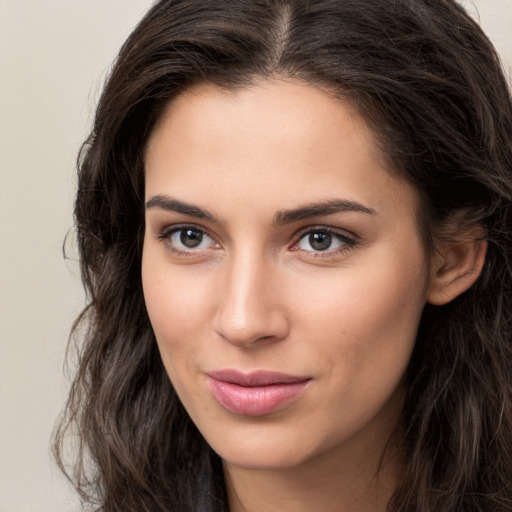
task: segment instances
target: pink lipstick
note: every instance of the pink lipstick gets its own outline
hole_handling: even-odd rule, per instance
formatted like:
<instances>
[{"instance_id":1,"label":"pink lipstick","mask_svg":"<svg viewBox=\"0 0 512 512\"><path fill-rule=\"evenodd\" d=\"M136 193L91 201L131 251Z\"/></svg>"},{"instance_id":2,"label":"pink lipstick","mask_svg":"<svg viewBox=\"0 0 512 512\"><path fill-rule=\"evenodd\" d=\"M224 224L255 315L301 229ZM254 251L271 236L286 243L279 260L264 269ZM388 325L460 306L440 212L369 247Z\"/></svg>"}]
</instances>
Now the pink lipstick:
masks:
<instances>
[{"instance_id":1,"label":"pink lipstick","mask_svg":"<svg viewBox=\"0 0 512 512\"><path fill-rule=\"evenodd\" d=\"M207 373L210 390L219 403L233 413L250 416L258 416L271 413L285 406L301 393L311 379L302 377L298 377L280 373L267 371L257 371L246 374L236 370L226 369Z\"/></svg>"}]
</instances>

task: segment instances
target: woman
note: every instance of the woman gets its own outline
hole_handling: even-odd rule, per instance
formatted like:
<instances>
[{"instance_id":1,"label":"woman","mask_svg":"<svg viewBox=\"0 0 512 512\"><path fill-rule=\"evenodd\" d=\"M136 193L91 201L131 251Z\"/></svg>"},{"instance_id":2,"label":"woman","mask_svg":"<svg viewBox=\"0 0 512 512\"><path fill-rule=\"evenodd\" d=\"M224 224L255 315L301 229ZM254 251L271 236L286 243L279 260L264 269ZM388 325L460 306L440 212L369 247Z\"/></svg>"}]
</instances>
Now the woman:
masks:
<instances>
[{"instance_id":1,"label":"woman","mask_svg":"<svg viewBox=\"0 0 512 512\"><path fill-rule=\"evenodd\" d=\"M511 294L512 103L496 53L477 25L452 0L402 0L398 1L300 0L169 0L157 2L124 44L100 99L93 131L79 159L79 186L75 209L83 280L91 301L74 328L82 337L78 369L56 444L59 461L64 434L71 426L78 435L80 452L72 477L85 500L104 512L152 511L512 511L512 433L510 316Z\"/></svg>"}]
</instances>

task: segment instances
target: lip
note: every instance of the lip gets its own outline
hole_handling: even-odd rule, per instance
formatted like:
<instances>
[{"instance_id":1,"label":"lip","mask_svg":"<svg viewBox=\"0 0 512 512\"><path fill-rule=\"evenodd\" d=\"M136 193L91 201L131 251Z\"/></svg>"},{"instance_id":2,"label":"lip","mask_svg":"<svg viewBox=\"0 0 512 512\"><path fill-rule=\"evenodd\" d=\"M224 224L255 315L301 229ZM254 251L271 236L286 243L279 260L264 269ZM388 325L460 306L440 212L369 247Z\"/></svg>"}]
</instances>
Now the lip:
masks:
<instances>
[{"instance_id":1,"label":"lip","mask_svg":"<svg viewBox=\"0 0 512 512\"><path fill-rule=\"evenodd\" d=\"M220 404L233 413L248 416L259 416L272 413L286 406L301 393L311 380L311 377L294 376L282 373L262 370L246 373L230 369L212 371L207 373L209 389Z\"/></svg>"}]
</instances>

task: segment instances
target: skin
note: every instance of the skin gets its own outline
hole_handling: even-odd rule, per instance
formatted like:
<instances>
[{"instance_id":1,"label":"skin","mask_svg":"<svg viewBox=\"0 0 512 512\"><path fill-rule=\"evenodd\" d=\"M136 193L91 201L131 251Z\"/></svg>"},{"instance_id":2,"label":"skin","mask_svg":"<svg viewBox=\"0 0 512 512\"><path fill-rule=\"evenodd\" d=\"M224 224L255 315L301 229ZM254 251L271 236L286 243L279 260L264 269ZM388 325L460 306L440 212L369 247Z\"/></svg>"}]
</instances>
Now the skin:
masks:
<instances>
[{"instance_id":1,"label":"skin","mask_svg":"<svg viewBox=\"0 0 512 512\"><path fill-rule=\"evenodd\" d=\"M451 274L468 251L445 251L453 260L428 257L416 221L420 197L413 187L388 172L364 121L340 101L319 90L296 82L262 82L233 93L205 85L188 90L170 104L150 138L146 156L146 229L143 254L142 275L146 304L165 368L188 413L212 448L223 458L231 511L383 511L400 475L402 464L390 439L397 428L404 391L402 379L412 351L422 310L428 300L440 303L450 299L446 284L457 282L461 290L470 281ZM230 412L212 396L205 373L227 368L243 371L272 370L310 379L303 391L282 409L256 417ZM306 218L286 218L283 211L336 200L356 203L366 210L318 211ZM199 246L187 249L181 237L184 225L203 237ZM311 233L325 237L326 230L332 230L332 244L322 251L311 244ZM475 255L465 263L474 267Z\"/></svg>"}]
</instances>

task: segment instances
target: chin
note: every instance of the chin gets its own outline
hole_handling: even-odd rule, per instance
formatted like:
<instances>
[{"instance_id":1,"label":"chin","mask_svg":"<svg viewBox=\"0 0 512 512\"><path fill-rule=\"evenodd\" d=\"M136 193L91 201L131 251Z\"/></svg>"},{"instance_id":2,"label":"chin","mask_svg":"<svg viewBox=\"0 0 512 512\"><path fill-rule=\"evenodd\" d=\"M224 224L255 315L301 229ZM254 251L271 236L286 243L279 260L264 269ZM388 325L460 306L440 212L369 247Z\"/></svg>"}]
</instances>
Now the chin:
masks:
<instances>
[{"instance_id":1,"label":"chin","mask_svg":"<svg viewBox=\"0 0 512 512\"><path fill-rule=\"evenodd\" d=\"M248 470L284 470L296 468L306 461L309 458L296 450L288 451L284 451L272 449L258 450L250 452L242 448L238 450L226 450L225 455L219 454L224 462L228 465Z\"/></svg>"},{"instance_id":2,"label":"chin","mask_svg":"<svg viewBox=\"0 0 512 512\"><path fill-rule=\"evenodd\" d=\"M318 456L322 451L322 447L311 443L311 435L308 443L307 438L300 439L296 432L283 428L276 428L278 425L246 425L246 428L239 431L226 429L219 436L212 432L206 433L205 438L212 448L226 464L241 468L255 470L279 470L295 468Z\"/></svg>"}]
</instances>

